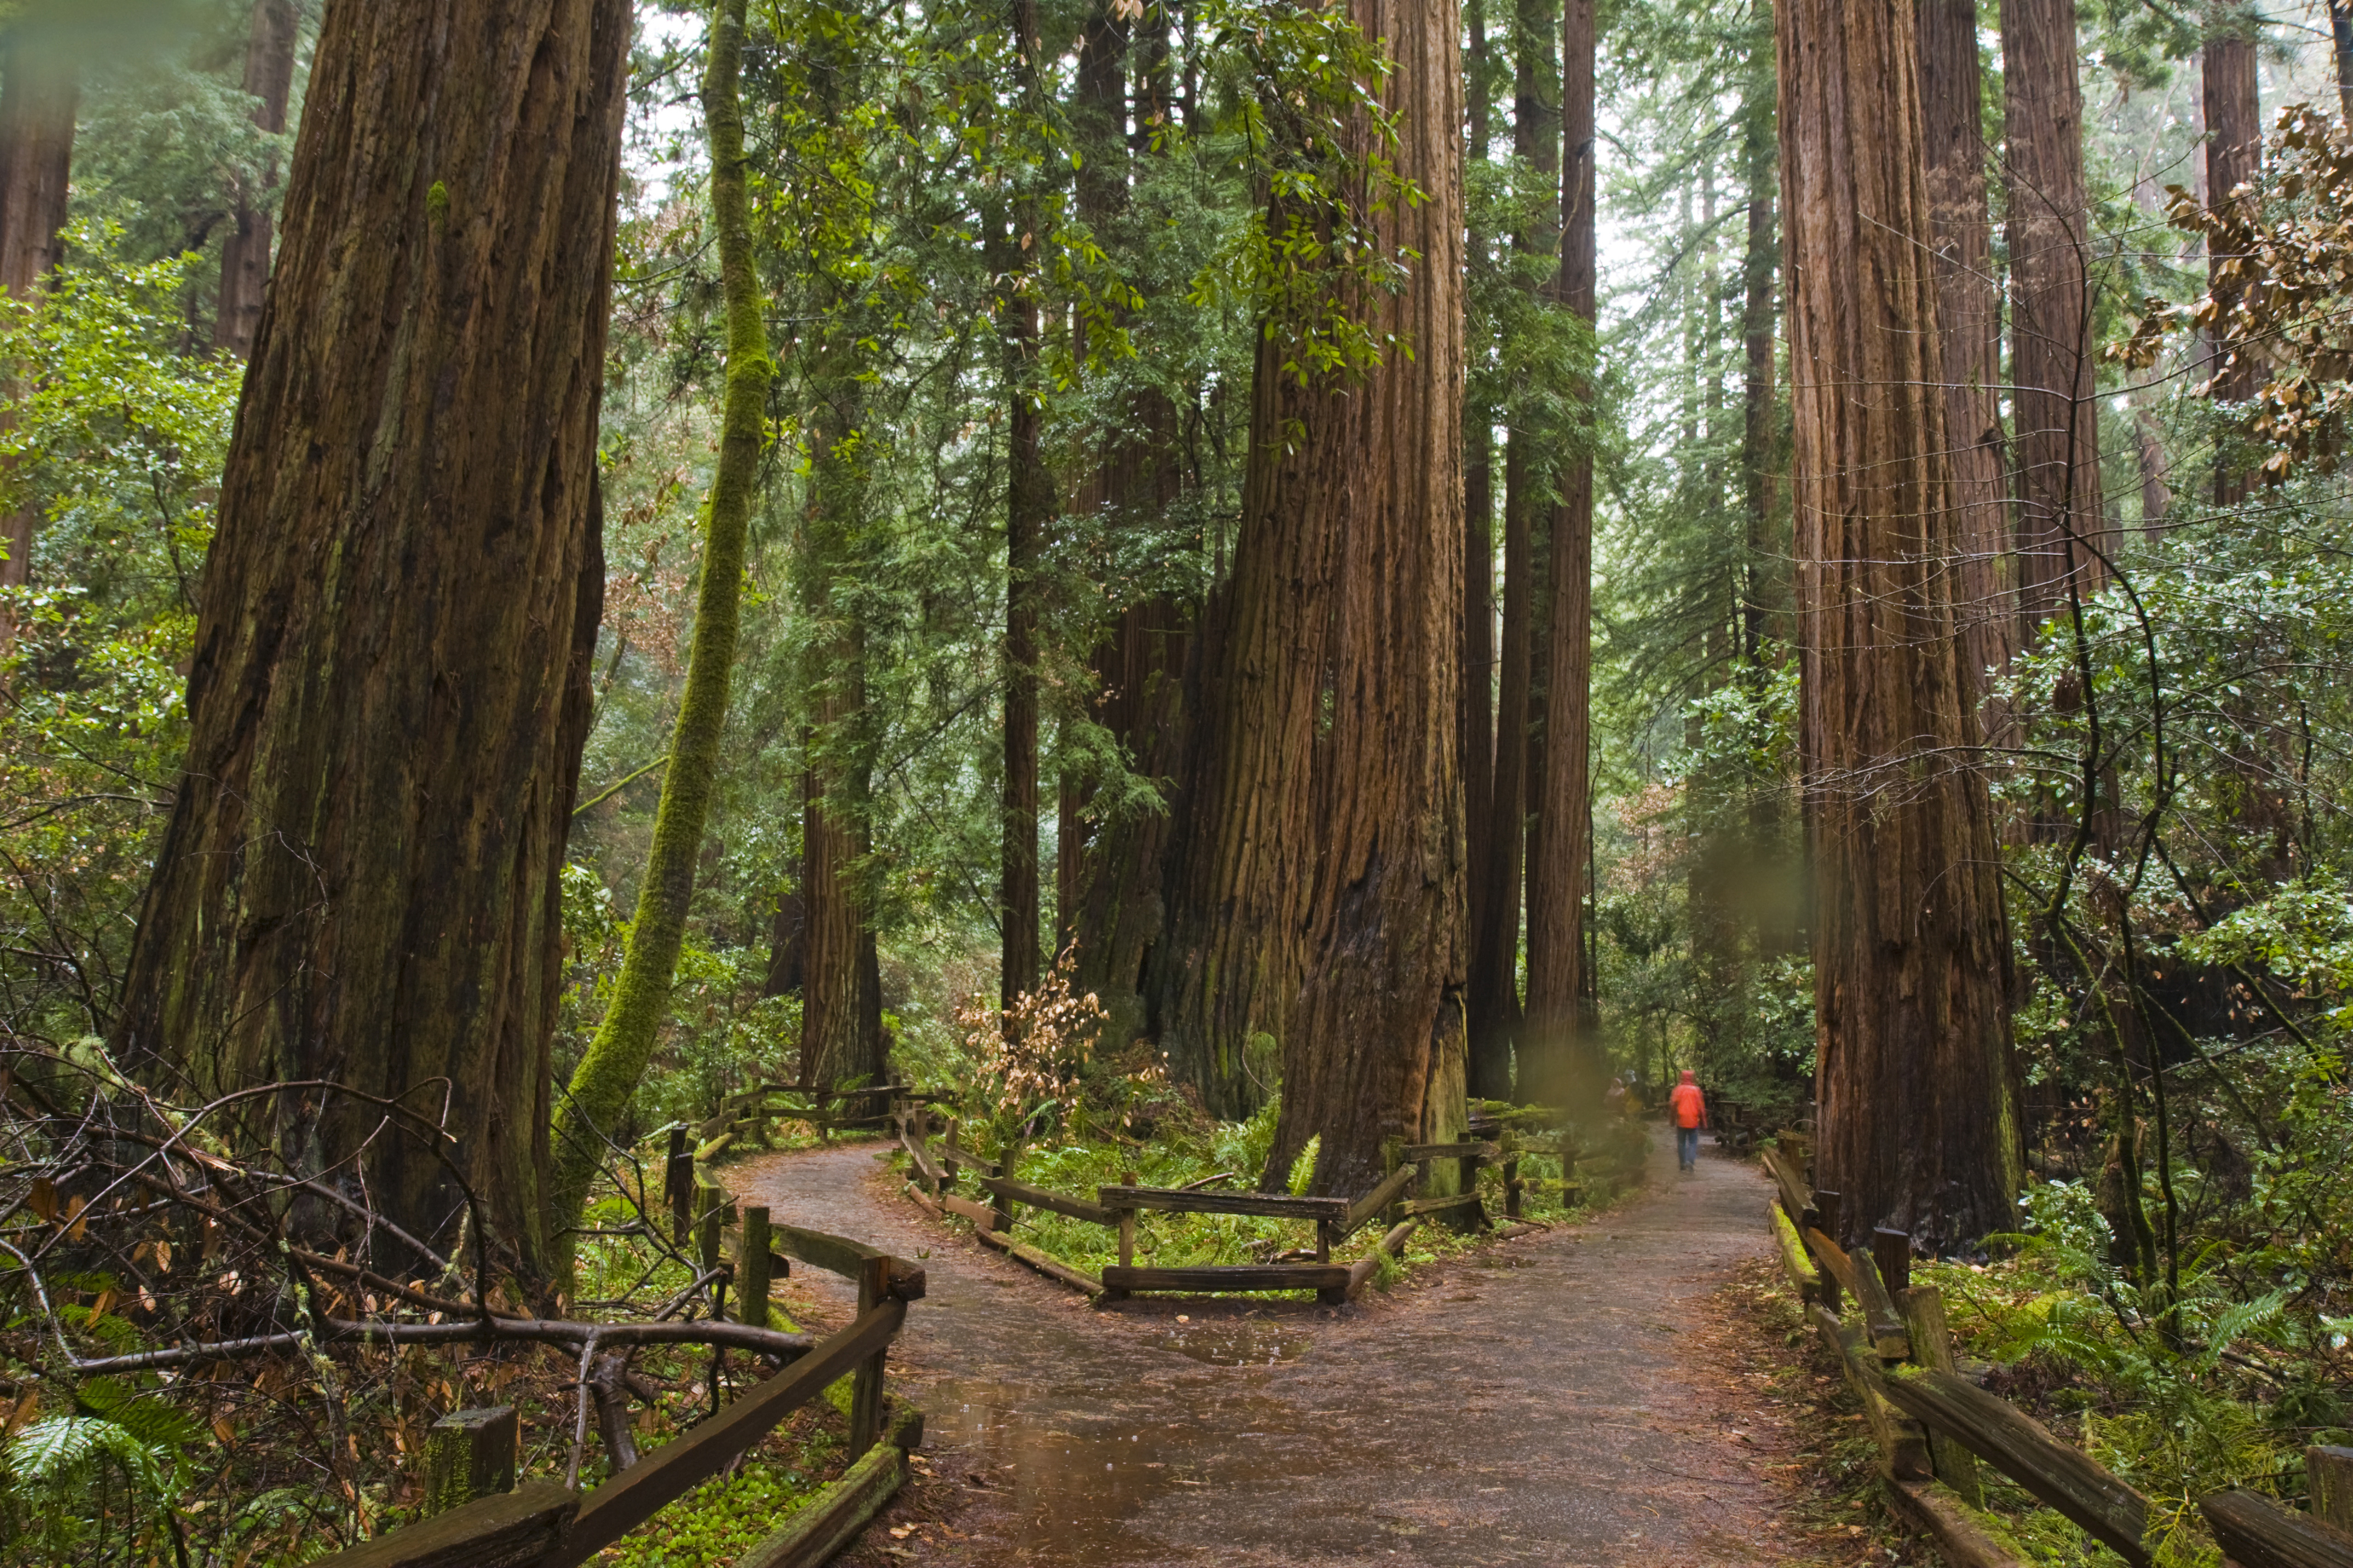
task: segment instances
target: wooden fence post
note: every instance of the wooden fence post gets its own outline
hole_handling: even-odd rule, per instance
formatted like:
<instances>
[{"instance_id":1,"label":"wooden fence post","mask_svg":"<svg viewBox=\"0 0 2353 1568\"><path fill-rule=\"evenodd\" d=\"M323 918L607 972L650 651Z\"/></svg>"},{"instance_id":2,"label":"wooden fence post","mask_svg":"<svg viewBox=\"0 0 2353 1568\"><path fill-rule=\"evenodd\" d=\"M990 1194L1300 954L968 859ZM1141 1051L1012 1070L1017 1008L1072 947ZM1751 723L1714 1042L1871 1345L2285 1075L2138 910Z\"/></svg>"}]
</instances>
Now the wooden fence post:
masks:
<instances>
[{"instance_id":1,"label":"wooden fence post","mask_svg":"<svg viewBox=\"0 0 2353 1568\"><path fill-rule=\"evenodd\" d=\"M1507 1220L1519 1221L1523 1215L1523 1184L1519 1174L1520 1158L1515 1152L1504 1161L1503 1168L1504 1182L1504 1213Z\"/></svg>"},{"instance_id":2,"label":"wooden fence post","mask_svg":"<svg viewBox=\"0 0 2353 1568\"><path fill-rule=\"evenodd\" d=\"M2353 1447L2314 1445L2306 1448L2307 1474L2312 1512L2325 1523L2353 1537Z\"/></svg>"},{"instance_id":3,"label":"wooden fence post","mask_svg":"<svg viewBox=\"0 0 2353 1568\"><path fill-rule=\"evenodd\" d=\"M765 1328L770 1325L770 1266L771 1246L769 1208L765 1205L747 1205L743 1209L736 1268L739 1320L753 1326Z\"/></svg>"},{"instance_id":4,"label":"wooden fence post","mask_svg":"<svg viewBox=\"0 0 2353 1568\"><path fill-rule=\"evenodd\" d=\"M944 1194L959 1190L961 1168L959 1155L959 1122L954 1118L946 1121L943 1151L940 1162L942 1173L941 1191Z\"/></svg>"},{"instance_id":5,"label":"wooden fence post","mask_svg":"<svg viewBox=\"0 0 2353 1568\"><path fill-rule=\"evenodd\" d=\"M1873 1255L1881 1279L1892 1298L1909 1288L1909 1269L1912 1251L1910 1236L1903 1231L1883 1226L1874 1228L1873 1236Z\"/></svg>"},{"instance_id":6,"label":"wooden fence post","mask_svg":"<svg viewBox=\"0 0 2353 1568\"><path fill-rule=\"evenodd\" d=\"M516 1410L512 1405L455 1412L438 1420L427 1432L424 1510L427 1514L438 1514L485 1497L511 1492L515 1483L519 1428Z\"/></svg>"},{"instance_id":7,"label":"wooden fence post","mask_svg":"<svg viewBox=\"0 0 2353 1568\"><path fill-rule=\"evenodd\" d=\"M665 1168L665 1200L671 1211L675 1246L684 1247L691 1230L694 1180L692 1151L689 1144L687 1129L681 1126L670 1130Z\"/></svg>"},{"instance_id":8,"label":"wooden fence post","mask_svg":"<svg viewBox=\"0 0 2353 1568\"><path fill-rule=\"evenodd\" d=\"M1906 1324L1914 1363L1949 1374L1956 1371L1950 1336L1938 1289L1932 1285L1911 1286L1894 1293L1894 1300ZM1938 1479L1971 1507L1983 1508L1983 1497L1974 1453L1934 1423L1924 1423L1928 1436L1932 1463Z\"/></svg>"},{"instance_id":9,"label":"wooden fence post","mask_svg":"<svg viewBox=\"0 0 2353 1568\"><path fill-rule=\"evenodd\" d=\"M849 1418L850 1438L849 1447L852 1462L864 1455L879 1438L883 1405L883 1387L887 1345L859 1364L854 1374ZM860 1317L881 1305L889 1294L890 1258L879 1255L861 1259L859 1273L859 1312Z\"/></svg>"},{"instance_id":10,"label":"wooden fence post","mask_svg":"<svg viewBox=\"0 0 2353 1568\"><path fill-rule=\"evenodd\" d=\"M1013 1201L1000 1189L992 1194L992 1232L1009 1235L1013 1226ZM1018 1142L1008 1142L1000 1154L998 1174L1000 1178L1009 1181L1014 1178L1016 1163L1020 1151Z\"/></svg>"}]
</instances>

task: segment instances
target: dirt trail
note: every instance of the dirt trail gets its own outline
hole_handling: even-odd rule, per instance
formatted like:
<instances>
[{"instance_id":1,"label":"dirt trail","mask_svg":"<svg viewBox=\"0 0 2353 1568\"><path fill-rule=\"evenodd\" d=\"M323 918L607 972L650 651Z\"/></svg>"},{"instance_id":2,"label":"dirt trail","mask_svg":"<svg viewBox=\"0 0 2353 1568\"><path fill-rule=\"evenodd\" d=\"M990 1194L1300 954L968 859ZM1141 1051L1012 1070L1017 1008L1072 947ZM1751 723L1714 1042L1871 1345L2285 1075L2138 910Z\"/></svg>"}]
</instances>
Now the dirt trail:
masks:
<instances>
[{"instance_id":1,"label":"dirt trail","mask_svg":"<svg viewBox=\"0 0 2353 1568\"><path fill-rule=\"evenodd\" d=\"M846 1562L978 1564L1761 1564L1803 1554L1800 1539L1776 1521L1782 1495L1736 1429L1749 1423L1677 1331L1736 1261L1765 1250L1763 1179L1709 1148L1694 1175L1679 1175L1662 1142L1653 1146L1651 1194L1593 1226L1521 1237L1349 1309L1137 1300L1107 1311L929 1222L891 1189L871 1144L773 1158L733 1172L730 1183L784 1219L926 1257L929 1284L892 1362L892 1382L926 1409L932 1479L893 1518L949 1516L899 1542L876 1529ZM804 1310L827 1325L846 1321L847 1292L814 1270L793 1280Z\"/></svg>"}]
</instances>

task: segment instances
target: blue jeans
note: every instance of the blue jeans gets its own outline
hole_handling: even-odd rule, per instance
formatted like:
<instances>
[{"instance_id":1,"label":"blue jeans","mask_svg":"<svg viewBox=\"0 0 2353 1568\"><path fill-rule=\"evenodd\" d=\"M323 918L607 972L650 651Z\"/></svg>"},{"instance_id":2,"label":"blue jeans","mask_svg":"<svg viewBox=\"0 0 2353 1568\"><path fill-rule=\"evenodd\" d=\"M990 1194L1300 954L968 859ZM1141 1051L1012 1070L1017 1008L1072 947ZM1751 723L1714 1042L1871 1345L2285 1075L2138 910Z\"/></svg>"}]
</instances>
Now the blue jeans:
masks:
<instances>
[{"instance_id":1,"label":"blue jeans","mask_svg":"<svg viewBox=\"0 0 2353 1568\"><path fill-rule=\"evenodd\" d=\"M1699 1130L1695 1128L1677 1128L1679 1168L1691 1169L1695 1167L1699 1142Z\"/></svg>"}]
</instances>

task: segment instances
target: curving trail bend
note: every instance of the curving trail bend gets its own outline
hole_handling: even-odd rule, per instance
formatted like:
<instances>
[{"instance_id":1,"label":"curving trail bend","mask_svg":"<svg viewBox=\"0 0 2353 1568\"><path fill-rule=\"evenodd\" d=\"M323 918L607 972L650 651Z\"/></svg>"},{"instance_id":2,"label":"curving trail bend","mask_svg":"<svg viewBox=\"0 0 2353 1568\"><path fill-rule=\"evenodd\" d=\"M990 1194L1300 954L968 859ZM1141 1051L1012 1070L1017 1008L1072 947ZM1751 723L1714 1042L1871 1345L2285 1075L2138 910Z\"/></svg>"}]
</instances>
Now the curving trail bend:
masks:
<instances>
[{"instance_id":1,"label":"curving trail bend","mask_svg":"<svg viewBox=\"0 0 2353 1568\"><path fill-rule=\"evenodd\" d=\"M1679 1175L1664 1142L1653 1143L1650 1191L1594 1225L1527 1236L1418 1276L1414 1284L1347 1308L1137 1300L1105 1311L967 1239L949 1237L898 1194L871 1143L774 1157L735 1168L730 1183L782 1220L859 1237L925 1260L930 1284L891 1361L892 1384L926 1409L929 1475L912 1485L882 1522L918 1525L896 1540L878 1524L842 1562L856 1564L1210 1564L1240 1568L1340 1564L1736 1565L1778 1563L1805 1556L1799 1534L1778 1519L1783 1494L1762 1468L1776 1450L1743 1432L1759 1425L1711 1367L1692 1326L1735 1264L1765 1252L1766 1182L1750 1168L1704 1150L1697 1174ZM789 1310L821 1327L845 1321L851 1303L846 1284L813 1270L794 1279Z\"/></svg>"}]
</instances>

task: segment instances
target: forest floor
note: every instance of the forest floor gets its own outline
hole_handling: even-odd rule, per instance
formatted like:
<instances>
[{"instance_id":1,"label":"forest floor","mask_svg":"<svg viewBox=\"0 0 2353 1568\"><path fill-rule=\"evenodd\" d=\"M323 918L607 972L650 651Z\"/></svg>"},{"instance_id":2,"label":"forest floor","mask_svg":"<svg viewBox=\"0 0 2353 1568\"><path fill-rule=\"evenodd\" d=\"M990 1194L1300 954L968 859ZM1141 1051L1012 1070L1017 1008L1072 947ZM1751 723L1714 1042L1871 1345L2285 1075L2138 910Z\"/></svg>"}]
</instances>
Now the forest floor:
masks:
<instances>
[{"instance_id":1,"label":"forest floor","mask_svg":"<svg viewBox=\"0 0 2353 1568\"><path fill-rule=\"evenodd\" d=\"M1542 1230L1415 1271L1398 1286L1345 1308L1262 1301L1135 1300L1104 1310L925 1218L902 1197L873 1143L776 1156L735 1167L729 1184L789 1222L851 1236L926 1260L929 1283L890 1363L891 1384L928 1413L915 1479L842 1562L849 1564L1742 1564L1889 1559L1867 1541L1832 1541L1808 1506L1803 1412L1759 1396L1757 1366L1793 1356L1734 1301L1766 1248L1766 1183L1753 1167L1706 1147L1695 1175L1679 1175L1663 1138L1653 1142L1649 1188L1590 1224ZM814 1271L794 1277L787 1309L817 1329L848 1321L847 1284Z\"/></svg>"}]
</instances>

